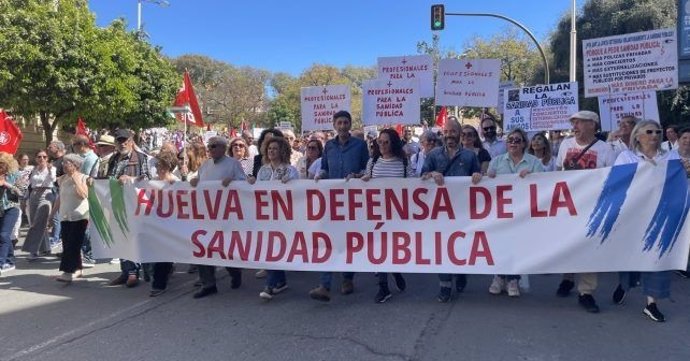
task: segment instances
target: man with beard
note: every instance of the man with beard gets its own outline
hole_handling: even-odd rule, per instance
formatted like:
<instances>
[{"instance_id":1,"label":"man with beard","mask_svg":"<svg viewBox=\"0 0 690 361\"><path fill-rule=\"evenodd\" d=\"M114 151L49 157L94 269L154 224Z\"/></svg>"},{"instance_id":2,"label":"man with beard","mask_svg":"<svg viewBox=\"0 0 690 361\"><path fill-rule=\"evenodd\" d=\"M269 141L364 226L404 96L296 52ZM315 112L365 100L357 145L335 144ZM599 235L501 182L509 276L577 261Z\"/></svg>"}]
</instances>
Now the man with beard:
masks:
<instances>
[{"instance_id":1,"label":"man with beard","mask_svg":"<svg viewBox=\"0 0 690 361\"><path fill-rule=\"evenodd\" d=\"M113 154L108 164L108 169L107 176L117 178L120 183L124 183L136 180L147 180L151 178L148 162L148 156L141 152L134 150L134 142L132 138L132 132L127 129L118 129L114 134L117 152ZM121 267L121 274L108 284L112 286L125 284L129 288L137 286L139 282L139 277L140 265L128 260L123 259L120 263Z\"/></svg>"},{"instance_id":2,"label":"man with beard","mask_svg":"<svg viewBox=\"0 0 690 361\"><path fill-rule=\"evenodd\" d=\"M444 126L443 133L445 145L442 147L433 148L427 155L422 170L422 180L433 178L437 185L444 185L444 176L471 176L474 183L478 182L481 178L481 173L479 162L474 152L461 147L460 138L462 133L460 123L452 118L448 118ZM439 274L440 286L440 291L436 299L442 303L446 303L450 301L452 294L452 288L453 274ZM462 292L466 286L467 282L466 274L458 274L456 277L456 292Z\"/></svg>"},{"instance_id":3,"label":"man with beard","mask_svg":"<svg viewBox=\"0 0 690 361\"><path fill-rule=\"evenodd\" d=\"M483 146L490 154L492 159L498 156L507 152L506 143L502 140L497 138L497 125L495 119L489 114L484 114L480 123L482 132L485 140L482 142Z\"/></svg>"}]
</instances>

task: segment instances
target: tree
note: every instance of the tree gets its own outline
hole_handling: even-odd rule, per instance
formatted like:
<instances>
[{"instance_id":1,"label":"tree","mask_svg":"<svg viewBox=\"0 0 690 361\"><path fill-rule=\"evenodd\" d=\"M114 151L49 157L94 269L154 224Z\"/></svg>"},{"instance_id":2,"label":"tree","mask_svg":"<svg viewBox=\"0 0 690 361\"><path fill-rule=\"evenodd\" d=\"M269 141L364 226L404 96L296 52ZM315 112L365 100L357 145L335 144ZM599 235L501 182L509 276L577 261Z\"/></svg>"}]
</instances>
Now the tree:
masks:
<instances>
[{"instance_id":1,"label":"tree","mask_svg":"<svg viewBox=\"0 0 690 361\"><path fill-rule=\"evenodd\" d=\"M59 123L76 122L77 116L85 116L89 125L106 125L149 126L166 122L164 105L169 105L175 92L171 86L172 67L160 57L159 51L125 31L124 22L117 21L105 29L96 28L93 14L89 11L85 0L62 0L58 2L34 0L0 0L0 67L0 106L10 108L12 112L27 118L38 116L45 133L47 143L52 141L52 135Z\"/></svg>"},{"instance_id":2,"label":"tree","mask_svg":"<svg viewBox=\"0 0 690 361\"><path fill-rule=\"evenodd\" d=\"M582 13L577 16L576 24L579 39L589 39L664 28L675 28L677 17L676 0L588 0L583 7ZM562 17L550 39L550 46L552 54L552 82L566 82L569 78L569 63L570 15L566 14ZM657 96L662 124L679 123L683 117L690 115L688 96L689 92L687 86L676 90L657 92ZM584 99L582 50L580 41L577 48L577 79L580 85L580 107L584 109L598 109L596 98Z\"/></svg>"}]
</instances>

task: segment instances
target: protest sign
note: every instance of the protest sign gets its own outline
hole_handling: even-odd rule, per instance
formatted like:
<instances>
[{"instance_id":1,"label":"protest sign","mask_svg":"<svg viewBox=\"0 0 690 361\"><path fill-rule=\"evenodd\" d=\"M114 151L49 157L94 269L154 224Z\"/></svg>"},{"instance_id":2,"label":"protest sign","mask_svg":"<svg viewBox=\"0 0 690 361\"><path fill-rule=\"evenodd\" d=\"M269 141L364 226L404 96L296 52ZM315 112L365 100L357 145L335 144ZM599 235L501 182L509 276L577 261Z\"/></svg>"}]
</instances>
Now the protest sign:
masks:
<instances>
[{"instance_id":1,"label":"protest sign","mask_svg":"<svg viewBox=\"0 0 690 361\"><path fill-rule=\"evenodd\" d=\"M362 116L364 125L418 124L420 120L420 107L419 82L416 78L396 81L386 80L372 80L364 81L362 86L363 92L363 109Z\"/></svg>"},{"instance_id":2,"label":"protest sign","mask_svg":"<svg viewBox=\"0 0 690 361\"><path fill-rule=\"evenodd\" d=\"M583 40L585 97L593 97L613 94L674 89L678 87L678 48L675 29L662 29L586 40Z\"/></svg>"},{"instance_id":3,"label":"protest sign","mask_svg":"<svg viewBox=\"0 0 690 361\"><path fill-rule=\"evenodd\" d=\"M307 87L301 88L300 94L301 100L301 108L302 130L306 131L317 130L329 130L333 129L332 122L332 118L335 113L342 110L350 111L351 98L350 87L347 85L328 85L324 86Z\"/></svg>"},{"instance_id":4,"label":"protest sign","mask_svg":"<svg viewBox=\"0 0 690 361\"><path fill-rule=\"evenodd\" d=\"M578 93L577 82L563 83L533 86L507 90L504 95L504 126L508 131L516 128L520 128L527 131L542 131L568 129L572 128L568 117L578 111Z\"/></svg>"},{"instance_id":5,"label":"protest sign","mask_svg":"<svg viewBox=\"0 0 690 361\"><path fill-rule=\"evenodd\" d=\"M378 80L390 80L395 81L409 79L415 79L419 80L420 97L426 98L434 96L433 81L433 60L431 56L427 55L417 55L413 56L391 57L379 57L377 62L378 76Z\"/></svg>"},{"instance_id":6,"label":"protest sign","mask_svg":"<svg viewBox=\"0 0 690 361\"><path fill-rule=\"evenodd\" d=\"M439 63L439 68L436 87L436 106L460 106L493 107L498 106L498 96L501 62L497 59L442 59Z\"/></svg>"},{"instance_id":7,"label":"protest sign","mask_svg":"<svg viewBox=\"0 0 690 361\"><path fill-rule=\"evenodd\" d=\"M606 96L601 96L598 98L599 104L599 109L602 131L610 131L618 129L618 122L625 116L633 116L639 119L651 119L660 122L656 94L655 92L642 92L638 93L622 94Z\"/></svg>"},{"instance_id":8,"label":"protest sign","mask_svg":"<svg viewBox=\"0 0 690 361\"><path fill-rule=\"evenodd\" d=\"M446 177L444 186L439 187L431 180L392 178L369 180L334 180L249 183L237 180L224 188L219 181L202 182L193 188L184 182L143 181L122 186L115 180L97 180L90 192L92 244L96 258L118 257L140 262L175 262L249 268L311 271L399 272L493 274L526 274L631 271L653 271L686 268L690 239L686 222L690 200L685 170L679 160L654 164L647 162L590 170L531 174L524 178L512 174L483 179L474 186L468 177Z\"/></svg>"}]
</instances>

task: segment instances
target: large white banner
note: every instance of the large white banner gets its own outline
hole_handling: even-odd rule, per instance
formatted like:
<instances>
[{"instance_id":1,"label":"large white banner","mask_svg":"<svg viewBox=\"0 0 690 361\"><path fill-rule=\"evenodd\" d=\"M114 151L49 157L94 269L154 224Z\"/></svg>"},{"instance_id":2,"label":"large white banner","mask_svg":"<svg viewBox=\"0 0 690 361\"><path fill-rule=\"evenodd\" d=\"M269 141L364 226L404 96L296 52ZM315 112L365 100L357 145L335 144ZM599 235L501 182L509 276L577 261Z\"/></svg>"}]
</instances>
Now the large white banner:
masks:
<instances>
[{"instance_id":1,"label":"large white banner","mask_svg":"<svg viewBox=\"0 0 690 361\"><path fill-rule=\"evenodd\" d=\"M571 83L563 83L533 86L507 90L504 94L504 101L505 107L503 115L506 131L518 128L528 131L542 131L568 129L572 128L568 117L578 111L578 93L577 82Z\"/></svg>"},{"instance_id":2,"label":"large white banner","mask_svg":"<svg viewBox=\"0 0 690 361\"><path fill-rule=\"evenodd\" d=\"M675 29L670 28L585 40L583 41L585 97L593 97L611 94L674 89L678 87L678 46Z\"/></svg>"},{"instance_id":3,"label":"large white banner","mask_svg":"<svg viewBox=\"0 0 690 361\"><path fill-rule=\"evenodd\" d=\"M436 88L435 102L436 106L463 106L486 107L497 107L501 61L497 59L440 59Z\"/></svg>"},{"instance_id":4,"label":"large white banner","mask_svg":"<svg viewBox=\"0 0 690 361\"><path fill-rule=\"evenodd\" d=\"M237 181L224 188L219 182L203 182L193 189L186 183L139 182L122 187L115 181L96 181L90 192L92 245L96 257L116 257L145 262L173 261L183 263L283 270L503 274L629 271L685 269L690 245L686 219L690 205L685 171L679 160L656 164L646 163L591 170L531 174L523 179L514 174L483 179L478 185L472 185L468 177L447 177L444 187L418 178L359 180L336 180L276 182L258 182L254 185Z\"/></svg>"},{"instance_id":5,"label":"large white banner","mask_svg":"<svg viewBox=\"0 0 690 361\"><path fill-rule=\"evenodd\" d=\"M637 93L623 94L605 96L598 97L601 123L601 127L603 131L610 131L618 129L618 122L625 116L633 116L639 119L651 119L660 122L656 94L656 92L641 92Z\"/></svg>"},{"instance_id":6,"label":"large white banner","mask_svg":"<svg viewBox=\"0 0 690 361\"><path fill-rule=\"evenodd\" d=\"M419 80L419 84L420 96L425 98L434 96L433 80L433 58L429 55L416 55L414 56L388 57L379 57L377 61L378 77L379 80L393 81L411 79L415 79Z\"/></svg>"},{"instance_id":7,"label":"large white banner","mask_svg":"<svg viewBox=\"0 0 690 361\"><path fill-rule=\"evenodd\" d=\"M301 88L300 94L301 98L301 108L302 130L329 130L333 129L332 122L332 118L334 114L341 110L350 111L351 98L350 87L347 85L330 85L326 86L306 87Z\"/></svg>"},{"instance_id":8,"label":"large white banner","mask_svg":"<svg viewBox=\"0 0 690 361\"><path fill-rule=\"evenodd\" d=\"M419 79L406 79L397 81L387 80L370 80L364 81L362 86L363 94L363 104L362 117L364 125L418 124L420 121L420 104Z\"/></svg>"}]
</instances>

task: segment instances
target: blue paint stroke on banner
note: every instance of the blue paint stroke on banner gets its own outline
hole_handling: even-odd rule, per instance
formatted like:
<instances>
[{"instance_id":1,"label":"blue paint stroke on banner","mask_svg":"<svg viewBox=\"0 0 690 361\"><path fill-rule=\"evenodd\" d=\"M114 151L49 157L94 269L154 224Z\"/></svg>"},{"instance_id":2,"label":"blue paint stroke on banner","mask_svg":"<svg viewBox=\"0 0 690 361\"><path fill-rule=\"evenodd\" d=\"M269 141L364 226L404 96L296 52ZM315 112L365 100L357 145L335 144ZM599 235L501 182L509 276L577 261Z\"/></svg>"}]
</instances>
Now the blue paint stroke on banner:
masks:
<instances>
[{"instance_id":1,"label":"blue paint stroke on banner","mask_svg":"<svg viewBox=\"0 0 690 361\"><path fill-rule=\"evenodd\" d=\"M617 220L631 184L637 169L637 163L621 165L612 167L608 177L604 183L604 186L595 206L589 218L587 225L588 230L587 237L592 237L598 232L602 236L601 243L605 242L612 230Z\"/></svg>"},{"instance_id":2,"label":"blue paint stroke on banner","mask_svg":"<svg viewBox=\"0 0 690 361\"><path fill-rule=\"evenodd\" d=\"M682 165L680 160L671 160L668 163L665 181L660 200L656 210L647 228L644 238L644 251L650 251L656 243L660 252L659 259L668 251L673 248L686 219L690 208L690 199L688 195L687 173Z\"/></svg>"}]
</instances>

